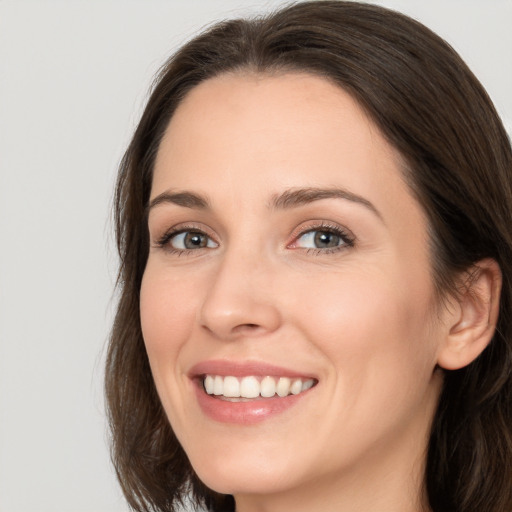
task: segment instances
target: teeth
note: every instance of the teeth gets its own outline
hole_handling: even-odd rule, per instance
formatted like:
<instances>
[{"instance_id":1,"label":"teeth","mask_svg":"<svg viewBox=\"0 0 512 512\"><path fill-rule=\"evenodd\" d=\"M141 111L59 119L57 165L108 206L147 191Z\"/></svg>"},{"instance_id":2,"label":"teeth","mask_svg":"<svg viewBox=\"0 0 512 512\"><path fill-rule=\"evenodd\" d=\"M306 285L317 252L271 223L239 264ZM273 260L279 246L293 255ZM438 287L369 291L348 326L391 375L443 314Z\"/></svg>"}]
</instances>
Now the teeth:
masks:
<instances>
[{"instance_id":1,"label":"teeth","mask_svg":"<svg viewBox=\"0 0 512 512\"><path fill-rule=\"evenodd\" d=\"M208 375L205 379L204 382L204 386L207 393L211 395L212 394L214 394L214 379L212 376Z\"/></svg>"},{"instance_id":2,"label":"teeth","mask_svg":"<svg viewBox=\"0 0 512 512\"><path fill-rule=\"evenodd\" d=\"M277 393L280 397L284 397L288 395L290 393L290 389L291 379L285 377L281 377L277 385Z\"/></svg>"},{"instance_id":3,"label":"teeth","mask_svg":"<svg viewBox=\"0 0 512 512\"><path fill-rule=\"evenodd\" d=\"M276 394L280 397L285 397L291 394L296 395L309 389L314 385L314 379L307 379L303 380L299 378L293 379L286 377L276 378L268 376L260 379L254 376L247 376L240 379L233 376L206 375L204 379L204 388L207 394L229 398L256 398L260 396L266 398L272 397Z\"/></svg>"},{"instance_id":4,"label":"teeth","mask_svg":"<svg viewBox=\"0 0 512 512\"><path fill-rule=\"evenodd\" d=\"M224 379L220 376L215 376L214 381L214 385L213 394L218 396L223 395Z\"/></svg>"},{"instance_id":5,"label":"teeth","mask_svg":"<svg viewBox=\"0 0 512 512\"><path fill-rule=\"evenodd\" d=\"M299 379L295 379L297 380L294 380L290 387L290 392L295 395L299 394L302 390L302 381Z\"/></svg>"},{"instance_id":6,"label":"teeth","mask_svg":"<svg viewBox=\"0 0 512 512\"><path fill-rule=\"evenodd\" d=\"M236 377L229 376L224 378L223 394L225 397L229 397L233 398L240 397L240 383Z\"/></svg>"},{"instance_id":7,"label":"teeth","mask_svg":"<svg viewBox=\"0 0 512 512\"><path fill-rule=\"evenodd\" d=\"M270 377L264 377L261 382L260 385L260 393L262 397L272 397L275 395L276 391L276 383L274 378Z\"/></svg>"},{"instance_id":8,"label":"teeth","mask_svg":"<svg viewBox=\"0 0 512 512\"><path fill-rule=\"evenodd\" d=\"M247 398L257 398L260 394L260 385L258 381L255 377L249 376L250 377L245 377L241 380L240 389L240 396Z\"/></svg>"},{"instance_id":9,"label":"teeth","mask_svg":"<svg viewBox=\"0 0 512 512\"><path fill-rule=\"evenodd\" d=\"M309 389L313 386L314 382L312 379L309 379L302 383L302 391L305 391Z\"/></svg>"}]
</instances>

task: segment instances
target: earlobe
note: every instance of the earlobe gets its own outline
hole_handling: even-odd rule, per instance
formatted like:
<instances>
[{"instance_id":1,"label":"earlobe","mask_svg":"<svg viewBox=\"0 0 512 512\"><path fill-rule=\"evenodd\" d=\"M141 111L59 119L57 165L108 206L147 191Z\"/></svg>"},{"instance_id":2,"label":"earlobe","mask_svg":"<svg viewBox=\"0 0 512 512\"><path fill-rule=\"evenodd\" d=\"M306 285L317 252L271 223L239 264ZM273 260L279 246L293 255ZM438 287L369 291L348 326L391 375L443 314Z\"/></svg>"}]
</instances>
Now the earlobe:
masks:
<instances>
[{"instance_id":1,"label":"earlobe","mask_svg":"<svg viewBox=\"0 0 512 512\"><path fill-rule=\"evenodd\" d=\"M449 309L451 316L445 341L440 348L438 356L438 365L444 369L453 370L462 368L468 365L480 355L492 339L498 318L502 276L498 263L492 259L484 259L475 264L464 275L458 295L453 299L455 307Z\"/></svg>"}]
</instances>

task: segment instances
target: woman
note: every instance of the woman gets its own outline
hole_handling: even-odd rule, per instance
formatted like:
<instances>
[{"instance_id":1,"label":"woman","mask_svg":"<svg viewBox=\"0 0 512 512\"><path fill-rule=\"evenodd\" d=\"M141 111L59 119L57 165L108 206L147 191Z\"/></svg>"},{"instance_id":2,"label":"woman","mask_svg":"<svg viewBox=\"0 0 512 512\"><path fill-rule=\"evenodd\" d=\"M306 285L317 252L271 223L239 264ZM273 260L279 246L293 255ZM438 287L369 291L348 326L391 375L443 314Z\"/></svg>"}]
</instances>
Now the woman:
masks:
<instances>
[{"instance_id":1,"label":"woman","mask_svg":"<svg viewBox=\"0 0 512 512\"><path fill-rule=\"evenodd\" d=\"M126 498L135 510L174 510L186 496L211 511L351 510L383 511L509 511L512 506L511 371L510 278L512 274L511 197L512 152L508 138L485 91L454 51L425 27L402 15L374 6L340 0L298 3L261 19L223 22L186 44L162 69L120 170L116 199L121 295L107 362L106 389L113 436L113 457Z\"/></svg>"}]
</instances>

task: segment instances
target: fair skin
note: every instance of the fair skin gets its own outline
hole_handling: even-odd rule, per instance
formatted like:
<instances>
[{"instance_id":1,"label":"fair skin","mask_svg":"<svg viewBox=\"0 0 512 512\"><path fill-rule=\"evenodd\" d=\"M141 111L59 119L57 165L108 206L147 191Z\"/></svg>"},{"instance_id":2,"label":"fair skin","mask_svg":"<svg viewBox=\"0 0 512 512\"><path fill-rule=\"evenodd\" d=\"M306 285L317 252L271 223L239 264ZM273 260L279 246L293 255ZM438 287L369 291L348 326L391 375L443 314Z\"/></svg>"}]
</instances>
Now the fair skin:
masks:
<instances>
[{"instance_id":1,"label":"fair skin","mask_svg":"<svg viewBox=\"0 0 512 512\"><path fill-rule=\"evenodd\" d=\"M430 426L443 380L437 365L454 368L466 365L480 353L490 339L497 314L489 305L499 294L499 270L493 262L482 262L474 283L476 291L466 300L452 300L449 307L437 307L432 275L425 215L403 180L400 157L350 95L321 78L299 73L264 77L247 73L213 78L194 88L179 106L162 140L155 166L148 220L151 248L141 287L141 317L143 333L156 387L171 425L199 477L212 489L235 496L238 512L321 511L326 512L416 512L427 510L422 494L424 463ZM314 385L296 396L241 399L206 394L203 385L204 376L255 376L259 382L269 373L277 381L280 373ZM271 407L264 414L257 403Z\"/></svg>"}]
</instances>

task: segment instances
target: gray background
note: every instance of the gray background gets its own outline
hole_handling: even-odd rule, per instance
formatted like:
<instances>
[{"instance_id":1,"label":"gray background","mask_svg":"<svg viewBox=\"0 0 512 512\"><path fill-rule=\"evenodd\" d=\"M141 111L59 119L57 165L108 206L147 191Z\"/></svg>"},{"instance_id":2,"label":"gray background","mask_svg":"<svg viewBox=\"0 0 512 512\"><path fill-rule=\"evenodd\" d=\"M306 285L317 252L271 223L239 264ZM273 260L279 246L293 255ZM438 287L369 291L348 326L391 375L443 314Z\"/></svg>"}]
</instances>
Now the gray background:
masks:
<instances>
[{"instance_id":1,"label":"gray background","mask_svg":"<svg viewBox=\"0 0 512 512\"><path fill-rule=\"evenodd\" d=\"M109 464L102 396L102 368L105 344L112 316L116 259L108 217L116 167L142 108L151 77L171 51L212 20L266 10L284 3L278 0L263 2L235 0L172 0L0 1L0 512L114 512L126 510ZM393 0L377 2L411 14L445 37L461 53L488 90L510 130L512 108L512 0Z\"/></svg>"}]
</instances>

